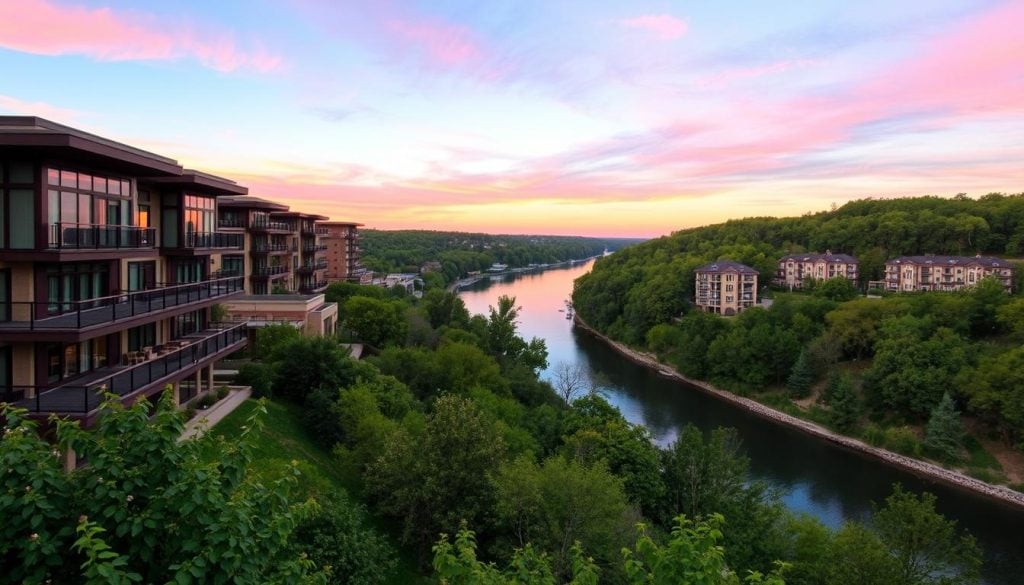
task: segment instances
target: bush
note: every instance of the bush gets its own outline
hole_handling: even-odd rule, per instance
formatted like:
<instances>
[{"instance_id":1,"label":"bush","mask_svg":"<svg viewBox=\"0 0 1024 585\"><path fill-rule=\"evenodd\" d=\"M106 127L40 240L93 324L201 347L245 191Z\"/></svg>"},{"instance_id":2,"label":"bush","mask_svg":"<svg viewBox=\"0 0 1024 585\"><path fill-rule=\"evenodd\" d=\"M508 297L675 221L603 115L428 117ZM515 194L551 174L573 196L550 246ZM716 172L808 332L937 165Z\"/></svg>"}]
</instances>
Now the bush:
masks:
<instances>
[{"instance_id":1,"label":"bush","mask_svg":"<svg viewBox=\"0 0 1024 585\"><path fill-rule=\"evenodd\" d=\"M186 422L191 420L195 417L197 413L196 408L192 405L188 405L183 412Z\"/></svg>"},{"instance_id":2,"label":"bush","mask_svg":"<svg viewBox=\"0 0 1024 585\"><path fill-rule=\"evenodd\" d=\"M221 400L225 398L229 395L230 391L229 386L223 385L217 389L216 394L217 400Z\"/></svg>"},{"instance_id":3,"label":"bush","mask_svg":"<svg viewBox=\"0 0 1024 585\"><path fill-rule=\"evenodd\" d=\"M915 457L920 457L922 453L922 445L920 440L910 427L903 426L889 429L885 433L885 448L898 453Z\"/></svg>"},{"instance_id":4,"label":"bush","mask_svg":"<svg viewBox=\"0 0 1024 585\"><path fill-rule=\"evenodd\" d=\"M273 396L273 368L268 364L252 362L241 366L235 380L238 384L251 386L254 399L265 397L269 398Z\"/></svg>"},{"instance_id":5,"label":"bush","mask_svg":"<svg viewBox=\"0 0 1024 585\"><path fill-rule=\"evenodd\" d=\"M206 409L213 405L217 402L216 396L212 393L207 393L196 401L196 406L200 409Z\"/></svg>"}]
</instances>

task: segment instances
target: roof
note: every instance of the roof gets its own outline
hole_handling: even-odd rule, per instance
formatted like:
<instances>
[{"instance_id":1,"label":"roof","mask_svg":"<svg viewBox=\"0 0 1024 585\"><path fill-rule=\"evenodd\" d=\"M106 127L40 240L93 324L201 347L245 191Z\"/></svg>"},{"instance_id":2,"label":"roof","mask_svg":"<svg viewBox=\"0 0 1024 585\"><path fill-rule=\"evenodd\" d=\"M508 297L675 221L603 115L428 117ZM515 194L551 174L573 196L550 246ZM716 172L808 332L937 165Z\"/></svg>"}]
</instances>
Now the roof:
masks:
<instances>
[{"instance_id":1,"label":"roof","mask_svg":"<svg viewBox=\"0 0 1024 585\"><path fill-rule=\"evenodd\" d=\"M758 274L758 271L750 267L740 263L726 260L722 260L696 268L694 272L701 273L716 273L731 272L743 274Z\"/></svg>"},{"instance_id":2,"label":"roof","mask_svg":"<svg viewBox=\"0 0 1024 585\"><path fill-rule=\"evenodd\" d=\"M846 254L835 254L830 251L824 253L818 253L810 252L783 256L779 261L792 260L811 262L824 261L827 263L859 263L856 257Z\"/></svg>"},{"instance_id":3,"label":"roof","mask_svg":"<svg viewBox=\"0 0 1024 585\"><path fill-rule=\"evenodd\" d=\"M27 116L0 116L0 151L15 149L20 153L57 153L64 159L93 165L102 164L123 172L136 175L173 176L181 175L183 169L176 160L37 117Z\"/></svg>"},{"instance_id":4,"label":"roof","mask_svg":"<svg viewBox=\"0 0 1024 585\"><path fill-rule=\"evenodd\" d=\"M217 195L245 195L249 190L232 180L190 169L183 169L182 175L167 177L145 178L146 182L168 185L172 185L201 190L207 193Z\"/></svg>"},{"instance_id":5,"label":"roof","mask_svg":"<svg viewBox=\"0 0 1024 585\"><path fill-rule=\"evenodd\" d=\"M327 220L330 219L326 216L297 211L277 211L272 213L272 216L277 217L293 217L301 219L311 219L315 221Z\"/></svg>"},{"instance_id":6,"label":"roof","mask_svg":"<svg viewBox=\"0 0 1024 585\"><path fill-rule=\"evenodd\" d=\"M239 195L235 196L229 196L218 199L218 203L219 207L249 208L276 211L287 211L289 207L285 205L272 201L249 195Z\"/></svg>"},{"instance_id":7,"label":"roof","mask_svg":"<svg viewBox=\"0 0 1024 585\"><path fill-rule=\"evenodd\" d=\"M340 226L359 227L364 226L364 224L355 222L337 221L323 221L318 224L327 227L336 226Z\"/></svg>"},{"instance_id":8,"label":"roof","mask_svg":"<svg viewBox=\"0 0 1024 585\"><path fill-rule=\"evenodd\" d=\"M999 258L988 256L941 256L928 255L924 256L902 256L888 260L886 264L940 265L947 266L959 266L978 265L990 267L1007 268L1013 268L1012 264L1006 260Z\"/></svg>"}]
</instances>

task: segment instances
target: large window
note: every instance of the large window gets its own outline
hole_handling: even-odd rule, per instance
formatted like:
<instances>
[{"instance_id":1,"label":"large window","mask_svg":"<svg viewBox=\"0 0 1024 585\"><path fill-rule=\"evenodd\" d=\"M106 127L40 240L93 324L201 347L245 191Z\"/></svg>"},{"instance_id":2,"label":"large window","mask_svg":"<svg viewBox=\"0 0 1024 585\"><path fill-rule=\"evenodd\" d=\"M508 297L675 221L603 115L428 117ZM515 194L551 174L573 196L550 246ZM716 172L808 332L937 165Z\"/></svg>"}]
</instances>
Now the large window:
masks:
<instances>
[{"instance_id":1,"label":"large window","mask_svg":"<svg viewBox=\"0 0 1024 585\"><path fill-rule=\"evenodd\" d=\"M185 230L187 241L187 246L193 246L198 245L194 237L189 237L196 233L205 235L214 233L216 217L215 199L208 197L186 194L184 198L185 208L184 212Z\"/></svg>"},{"instance_id":2,"label":"large window","mask_svg":"<svg viewBox=\"0 0 1024 585\"><path fill-rule=\"evenodd\" d=\"M47 379L50 384L56 383L107 366L108 362L108 336L101 336L78 343L55 343L47 346Z\"/></svg>"},{"instance_id":3,"label":"large window","mask_svg":"<svg viewBox=\"0 0 1024 585\"><path fill-rule=\"evenodd\" d=\"M73 310L77 305L72 301L78 301L101 297L109 294L109 265L105 263L69 263L57 265L46 266L48 311L52 313L58 313Z\"/></svg>"},{"instance_id":4,"label":"large window","mask_svg":"<svg viewBox=\"0 0 1024 585\"><path fill-rule=\"evenodd\" d=\"M226 277L231 276L239 276L244 274L244 257L237 255L226 255L222 257L222 276Z\"/></svg>"},{"instance_id":5,"label":"large window","mask_svg":"<svg viewBox=\"0 0 1024 585\"><path fill-rule=\"evenodd\" d=\"M137 291L149 289L155 287L156 278L155 277L155 262L151 261L143 262L128 262L128 291Z\"/></svg>"},{"instance_id":6,"label":"large window","mask_svg":"<svg viewBox=\"0 0 1024 585\"><path fill-rule=\"evenodd\" d=\"M138 351L147 347L152 347L156 345L156 323L152 323L129 329L127 333L128 341L128 351Z\"/></svg>"},{"instance_id":7,"label":"large window","mask_svg":"<svg viewBox=\"0 0 1024 585\"><path fill-rule=\"evenodd\" d=\"M174 338L197 333L202 329L203 324L204 310L199 310L179 315L175 317L174 326Z\"/></svg>"}]
</instances>

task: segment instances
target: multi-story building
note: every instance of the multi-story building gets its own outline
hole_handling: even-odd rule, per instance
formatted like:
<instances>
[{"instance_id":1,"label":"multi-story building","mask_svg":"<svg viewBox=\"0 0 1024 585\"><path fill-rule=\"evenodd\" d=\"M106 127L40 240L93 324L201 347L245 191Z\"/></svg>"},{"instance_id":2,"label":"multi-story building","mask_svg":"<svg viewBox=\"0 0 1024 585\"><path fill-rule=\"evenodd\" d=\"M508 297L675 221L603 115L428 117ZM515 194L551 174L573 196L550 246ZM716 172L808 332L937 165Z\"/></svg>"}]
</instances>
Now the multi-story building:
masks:
<instances>
[{"instance_id":1,"label":"multi-story building","mask_svg":"<svg viewBox=\"0 0 1024 585\"><path fill-rule=\"evenodd\" d=\"M326 288L328 283L325 275L328 267L327 257L327 245L320 240L327 230L319 226L317 222L329 219L324 216L292 211L279 211L271 213L272 220L284 222L291 226L292 232L289 237L292 251L290 260L291 270L286 286L291 291L296 291L301 294L313 294L321 292Z\"/></svg>"},{"instance_id":2,"label":"multi-story building","mask_svg":"<svg viewBox=\"0 0 1024 585\"><path fill-rule=\"evenodd\" d=\"M833 254L829 249L824 254L812 253L793 254L785 256L779 260L778 269L775 280L776 284L794 289L802 288L805 280L825 280L837 277L845 277L856 285L859 275L858 271L859 263L855 257L845 254Z\"/></svg>"},{"instance_id":3,"label":"multi-story building","mask_svg":"<svg viewBox=\"0 0 1024 585\"><path fill-rule=\"evenodd\" d=\"M234 233L242 239L243 245L237 253L221 254L221 271L246 275L245 292L251 295L268 295L275 289L290 290L293 260L297 252L293 222L271 217L275 212L288 212L288 206L252 196L235 196L223 198L220 202L218 224L223 231Z\"/></svg>"},{"instance_id":4,"label":"multi-story building","mask_svg":"<svg viewBox=\"0 0 1024 585\"><path fill-rule=\"evenodd\" d=\"M217 231L218 198L247 193L245 188L231 181L183 168L174 160L35 117L0 117L0 401L14 402L40 416L59 414L91 424L105 392L117 394L127 403L158 393L170 383L180 404L212 386L213 363L246 345L245 325L212 323L211 306L243 293L244 277L217 274L210 257L242 249L239 236Z\"/></svg>"},{"instance_id":5,"label":"multi-story building","mask_svg":"<svg viewBox=\"0 0 1024 585\"><path fill-rule=\"evenodd\" d=\"M758 272L750 267L733 261L719 261L695 269L695 305L705 311L729 316L734 315L757 304L758 286Z\"/></svg>"},{"instance_id":6,"label":"multi-story building","mask_svg":"<svg viewBox=\"0 0 1024 585\"><path fill-rule=\"evenodd\" d=\"M351 281L360 282L367 272L360 264L360 252L358 228L364 224L349 222L322 222L318 224L324 231L321 238L326 247L326 255L327 267L325 275L327 282L344 281Z\"/></svg>"},{"instance_id":7,"label":"multi-story building","mask_svg":"<svg viewBox=\"0 0 1024 585\"><path fill-rule=\"evenodd\" d=\"M973 257L951 256L903 256L888 260L885 266L885 289L891 291L954 291L975 285L986 276L998 279L1007 291L1011 293L1014 266L1009 262L999 258L978 255Z\"/></svg>"}]
</instances>

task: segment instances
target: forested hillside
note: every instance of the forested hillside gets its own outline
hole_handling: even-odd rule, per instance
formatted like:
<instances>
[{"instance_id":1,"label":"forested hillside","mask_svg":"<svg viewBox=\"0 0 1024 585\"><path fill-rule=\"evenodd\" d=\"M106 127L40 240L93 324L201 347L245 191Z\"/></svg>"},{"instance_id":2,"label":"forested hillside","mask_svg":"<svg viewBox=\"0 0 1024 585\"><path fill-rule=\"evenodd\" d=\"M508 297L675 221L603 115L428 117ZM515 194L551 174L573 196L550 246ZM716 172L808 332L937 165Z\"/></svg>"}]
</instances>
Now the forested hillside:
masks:
<instances>
[{"instance_id":1,"label":"forested hillside","mask_svg":"<svg viewBox=\"0 0 1024 585\"><path fill-rule=\"evenodd\" d=\"M1024 253L1024 195L988 195L977 200L964 197L855 201L833 211L792 218L752 218L686 230L624 250L597 262L592 272L577 281L573 297L579 316L592 326L626 343L652 350L684 373L739 392L761 394L764 400L891 448L966 466L970 472L986 479L1007 481L997 463L982 455L975 439L996 438L1008 447L1024 447L1024 382L1017 373L1024 362L1019 344L1024 338L1024 299L1006 295L995 281L958 293L924 293L861 299L853 287L829 286L804 294L776 293L774 306L749 310L732 320L689 311L696 266L719 259L737 260L759 269L763 284L770 281L780 256L790 252L831 250L859 256L863 280L879 279L886 258L907 254L988 254L1013 258ZM965 439L959 412L975 415L979 427ZM942 425L929 425L938 416L951 420L951 442L938 436ZM1019 294L1022 269L1016 269L1014 290Z\"/></svg>"},{"instance_id":2,"label":"forested hillside","mask_svg":"<svg viewBox=\"0 0 1024 585\"><path fill-rule=\"evenodd\" d=\"M381 272L418 272L425 262L441 262L441 270L436 273L444 277L446 282L450 282L472 271L483 270L495 263L506 264L513 268L536 264L552 263L595 256L607 249L613 251L641 240L634 239L578 237L574 236L507 235L413 230L397 231L361 230L362 242L362 265L371 270Z\"/></svg>"}]
</instances>

